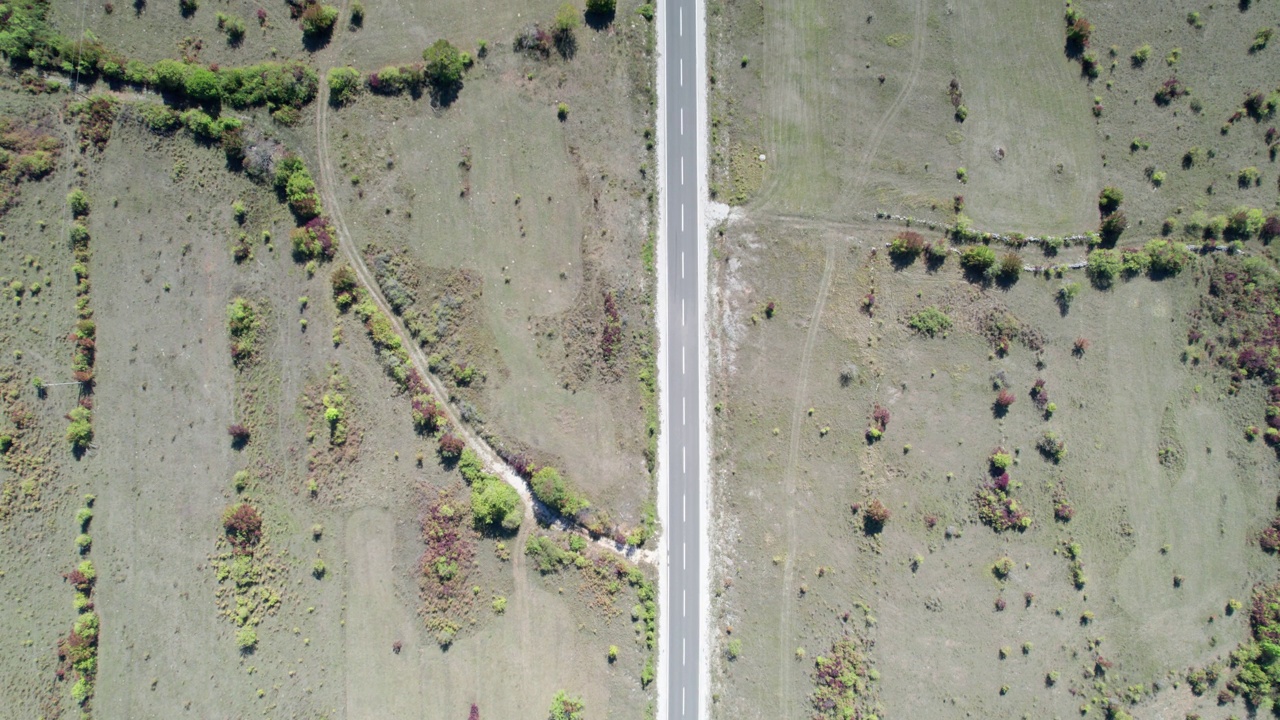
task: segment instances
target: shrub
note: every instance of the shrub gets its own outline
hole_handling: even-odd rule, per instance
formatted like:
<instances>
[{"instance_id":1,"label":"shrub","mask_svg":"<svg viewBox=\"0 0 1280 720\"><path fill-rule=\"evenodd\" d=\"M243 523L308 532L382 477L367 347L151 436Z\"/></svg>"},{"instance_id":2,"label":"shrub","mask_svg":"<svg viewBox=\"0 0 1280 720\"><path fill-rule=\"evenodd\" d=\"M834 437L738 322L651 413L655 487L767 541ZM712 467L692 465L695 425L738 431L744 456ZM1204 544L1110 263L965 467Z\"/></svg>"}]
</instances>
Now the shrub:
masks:
<instances>
[{"instance_id":1,"label":"shrub","mask_svg":"<svg viewBox=\"0 0 1280 720\"><path fill-rule=\"evenodd\" d=\"M891 241L889 253L896 261L903 263L909 263L915 260L927 246L923 236L913 231L905 231L896 235Z\"/></svg>"},{"instance_id":2,"label":"shrub","mask_svg":"<svg viewBox=\"0 0 1280 720\"><path fill-rule=\"evenodd\" d=\"M331 276L331 283L334 300L340 312L344 312L355 302L358 285L358 278L354 270L350 266L344 265L334 270Z\"/></svg>"},{"instance_id":3,"label":"shrub","mask_svg":"<svg viewBox=\"0 0 1280 720\"><path fill-rule=\"evenodd\" d=\"M316 39L329 35L339 15L338 8L320 3L312 3L303 12L300 18L300 25L306 37Z\"/></svg>"},{"instance_id":4,"label":"shrub","mask_svg":"<svg viewBox=\"0 0 1280 720\"><path fill-rule=\"evenodd\" d=\"M1145 253L1150 256L1150 271L1153 276L1170 276L1179 274L1193 259L1192 254L1184 244L1157 239L1153 239L1144 246Z\"/></svg>"},{"instance_id":5,"label":"shrub","mask_svg":"<svg viewBox=\"0 0 1280 720\"><path fill-rule=\"evenodd\" d=\"M1122 233L1127 229L1128 225L1127 217L1123 211L1118 210L1103 218L1100 224L1099 230L1099 234L1103 242L1107 244L1114 245Z\"/></svg>"},{"instance_id":6,"label":"shrub","mask_svg":"<svg viewBox=\"0 0 1280 720\"><path fill-rule=\"evenodd\" d=\"M994 475L999 475L1008 469L1012 464L1012 455L1001 448L997 448L989 458L989 463L991 471Z\"/></svg>"},{"instance_id":7,"label":"shrub","mask_svg":"<svg viewBox=\"0 0 1280 720\"><path fill-rule=\"evenodd\" d=\"M1246 240L1262 231L1266 221L1263 211L1255 208L1237 207L1232 212L1228 219L1228 224L1225 232L1226 236L1232 239Z\"/></svg>"},{"instance_id":8,"label":"shrub","mask_svg":"<svg viewBox=\"0 0 1280 720\"><path fill-rule=\"evenodd\" d=\"M864 531L869 534L875 534L880 532L891 517L891 511L878 499L873 499L868 503L864 513Z\"/></svg>"},{"instance_id":9,"label":"shrub","mask_svg":"<svg viewBox=\"0 0 1280 720\"><path fill-rule=\"evenodd\" d=\"M253 627L246 626L239 630L236 637L237 645L241 652L247 653L254 650L258 642L258 638L256 632Z\"/></svg>"},{"instance_id":10,"label":"shrub","mask_svg":"<svg viewBox=\"0 0 1280 720\"><path fill-rule=\"evenodd\" d=\"M1016 397L1013 393L1006 389L1001 389L998 393L995 402L995 406L999 409L1006 409L1016 402Z\"/></svg>"},{"instance_id":11,"label":"shrub","mask_svg":"<svg viewBox=\"0 0 1280 720\"><path fill-rule=\"evenodd\" d=\"M585 705L580 697L571 697L563 690L558 690L554 696L549 710L550 720L582 720L585 709Z\"/></svg>"},{"instance_id":12,"label":"shrub","mask_svg":"<svg viewBox=\"0 0 1280 720\"><path fill-rule=\"evenodd\" d=\"M481 527L500 525L504 530L511 531L518 529L522 519L522 509L518 492L504 481L492 475L484 474L472 485L471 507L475 524Z\"/></svg>"},{"instance_id":13,"label":"shrub","mask_svg":"<svg viewBox=\"0 0 1280 720\"><path fill-rule=\"evenodd\" d=\"M438 445L438 451L440 456L447 460L455 460L459 458L465 448L465 441L461 438L450 433L446 432L439 438Z\"/></svg>"},{"instance_id":14,"label":"shrub","mask_svg":"<svg viewBox=\"0 0 1280 720\"><path fill-rule=\"evenodd\" d=\"M1037 443L1037 448L1041 454L1055 463L1059 463L1065 458L1066 448L1065 442L1060 439L1053 431L1045 431Z\"/></svg>"},{"instance_id":15,"label":"shrub","mask_svg":"<svg viewBox=\"0 0 1280 720\"><path fill-rule=\"evenodd\" d=\"M738 638L732 638L727 645L727 655L729 660L735 660L741 656L742 646L741 640Z\"/></svg>"},{"instance_id":16,"label":"shrub","mask_svg":"<svg viewBox=\"0 0 1280 720\"><path fill-rule=\"evenodd\" d=\"M932 337L938 334L946 332L952 325L951 319L935 306L928 306L911 316L908 321L908 326L920 334Z\"/></svg>"},{"instance_id":17,"label":"shrub","mask_svg":"<svg viewBox=\"0 0 1280 720\"><path fill-rule=\"evenodd\" d=\"M1100 191L1098 202L1099 210L1102 215L1107 215L1115 212L1123 201L1124 197L1123 192L1118 188L1114 186L1106 186Z\"/></svg>"},{"instance_id":18,"label":"shrub","mask_svg":"<svg viewBox=\"0 0 1280 720\"><path fill-rule=\"evenodd\" d=\"M991 567L991 572L999 579L1005 579L1009 577L1014 567L1014 562L1007 556L998 559Z\"/></svg>"},{"instance_id":19,"label":"shrub","mask_svg":"<svg viewBox=\"0 0 1280 720\"><path fill-rule=\"evenodd\" d=\"M556 468L548 466L541 469L534 473L529 482L534 496L541 502L560 514L570 518L589 506L585 499L578 495L565 481Z\"/></svg>"},{"instance_id":20,"label":"shrub","mask_svg":"<svg viewBox=\"0 0 1280 720\"><path fill-rule=\"evenodd\" d=\"M606 17L612 16L616 10L616 0L586 0L586 13Z\"/></svg>"},{"instance_id":21,"label":"shrub","mask_svg":"<svg viewBox=\"0 0 1280 720\"><path fill-rule=\"evenodd\" d=\"M241 367L250 360L254 353L258 320L256 309L250 302L243 298L237 297L232 300L227 309L227 326L231 341L230 346L233 363Z\"/></svg>"},{"instance_id":22,"label":"shrub","mask_svg":"<svg viewBox=\"0 0 1280 720\"><path fill-rule=\"evenodd\" d=\"M1260 174L1257 168L1252 166L1243 168L1239 171L1237 179L1239 187L1244 188L1260 184Z\"/></svg>"},{"instance_id":23,"label":"shrub","mask_svg":"<svg viewBox=\"0 0 1280 720\"><path fill-rule=\"evenodd\" d=\"M886 430L891 417L889 410L876 403L873 408L872 417L872 421L882 431Z\"/></svg>"},{"instance_id":24,"label":"shrub","mask_svg":"<svg viewBox=\"0 0 1280 720\"><path fill-rule=\"evenodd\" d=\"M989 246L981 245L967 248L961 255L961 266L968 271L978 274L984 273L996 263L996 254Z\"/></svg>"},{"instance_id":25,"label":"shrub","mask_svg":"<svg viewBox=\"0 0 1280 720\"><path fill-rule=\"evenodd\" d=\"M556 13L553 24L553 31L558 41L563 42L571 37L573 32L577 29L580 23L580 16L572 2L565 2L559 8Z\"/></svg>"},{"instance_id":26,"label":"shrub","mask_svg":"<svg viewBox=\"0 0 1280 720\"><path fill-rule=\"evenodd\" d=\"M1270 215L1265 221L1259 232L1259 236L1264 242L1268 242L1276 237L1280 236L1280 218L1275 215Z\"/></svg>"},{"instance_id":27,"label":"shrub","mask_svg":"<svg viewBox=\"0 0 1280 720\"><path fill-rule=\"evenodd\" d=\"M90 410L82 406L78 406L68 413L67 418L70 422L66 430L66 440L70 445L73 452L79 453L85 451L90 445L94 435L92 425L92 415Z\"/></svg>"},{"instance_id":28,"label":"shrub","mask_svg":"<svg viewBox=\"0 0 1280 720\"><path fill-rule=\"evenodd\" d=\"M251 554L253 550L261 541L262 519L258 511L248 503L240 503L229 507L223 513L222 522L227 539L239 554Z\"/></svg>"},{"instance_id":29,"label":"shrub","mask_svg":"<svg viewBox=\"0 0 1280 720\"><path fill-rule=\"evenodd\" d=\"M1118 251L1111 249L1095 249L1089 253L1086 263L1086 271L1095 286L1102 288L1108 288L1123 269L1123 263Z\"/></svg>"},{"instance_id":30,"label":"shrub","mask_svg":"<svg viewBox=\"0 0 1280 720\"><path fill-rule=\"evenodd\" d=\"M1163 82L1156 92L1153 98L1154 102L1159 105L1168 105L1174 100L1187 94L1187 90L1184 83L1177 76L1172 76Z\"/></svg>"},{"instance_id":31,"label":"shrub","mask_svg":"<svg viewBox=\"0 0 1280 720\"><path fill-rule=\"evenodd\" d=\"M1149 59L1152 49L1149 44L1143 44L1132 52L1131 58L1134 65L1143 65Z\"/></svg>"},{"instance_id":32,"label":"shrub","mask_svg":"<svg viewBox=\"0 0 1280 720\"><path fill-rule=\"evenodd\" d=\"M90 211L90 203L88 197L84 191L79 188L74 188L67 196L67 205L71 209L73 216L77 218L87 216Z\"/></svg>"},{"instance_id":33,"label":"shrub","mask_svg":"<svg viewBox=\"0 0 1280 720\"><path fill-rule=\"evenodd\" d=\"M1007 283L1016 281L1022 272L1023 266L1022 258L1015 252L1008 252L1002 256L997 273L998 278Z\"/></svg>"},{"instance_id":34,"label":"shrub","mask_svg":"<svg viewBox=\"0 0 1280 720\"><path fill-rule=\"evenodd\" d=\"M1068 47L1074 52L1078 52L1088 46L1093 28L1092 23L1085 18L1071 11L1068 17L1066 36Z\"/></svg>"},{"instance_id":35,"label":"shrub","mask_svg":"<svg viewBox=\"0 0 1280 720\"><path fill-rule=\"evenodd\" d=\"M331 68L327 74L327 81L330 91L331 102L336 105L344 105L354 100L360 89L360 75L358 71L349 66Z\"/></svg>"},{"instance_id":36,"label":"shrub","mask_svg":"<svg viewBox=\"0 0 1280 720\"><path fill-rule=\"evenodd\" d=\"M227 430L228 434L232 439L233 447L243 447L248 441L250 437L250 432L248 428L242 424L237 423L228 426Z\"/></svg>"},{"instance_id":37,"label":"shrub","mask_svg":"<svg viewBox=\"0 0 1280 720\"><path fill-rule=\"evenodd\" d=\"M439 89L446 89L454 87L461 81L465 66L463 57L459 50L448 41L440 38L423 52L423 59L426 64L424 70L426 78Z\"/></svg>"},{"instance_id":38,"label":"shrub","mask_svg":"<svg viewBox=\"0 0 1280 720\"><path fill-rule=\"evenodd\" d=\"M1081 288L1080 284L1076 282L1070 282L1059 288L1057 295L1058 302L1064 311L1069 308L1071 304L1078 295Z\"/></svg>"},{"instance_id":39,"label":"shrub","mask_svg":"<svg viewBox=\"0 0 1280 720\"><path fill-rule=\"evenodd\" d=\"M1273 35L1273 28L1269 27L1263 27L1256 32L1254 39L1249 48L1250 52L1258 52L1266 47Z\"/></svg>"},{"instance_id":40,"label":"shrub","mask_svg":"<svg viewBox=\"0 0 1280 720\"><path fill-rule=\"evenodd\" d=\"M350 5L350 24L354 27L362 27L365 17L365 9L361 0L354 0Z\"/></svg>"}]
</instances>

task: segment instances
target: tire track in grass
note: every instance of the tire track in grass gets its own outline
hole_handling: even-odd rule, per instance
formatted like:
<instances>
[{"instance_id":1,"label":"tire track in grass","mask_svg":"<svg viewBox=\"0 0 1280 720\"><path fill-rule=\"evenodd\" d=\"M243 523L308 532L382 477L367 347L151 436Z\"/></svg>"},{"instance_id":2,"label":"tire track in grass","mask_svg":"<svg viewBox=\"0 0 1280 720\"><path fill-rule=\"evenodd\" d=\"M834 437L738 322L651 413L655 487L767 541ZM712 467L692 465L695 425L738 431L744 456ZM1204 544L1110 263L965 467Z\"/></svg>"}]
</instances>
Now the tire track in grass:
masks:
<instances>
[{"instance_id":1,"label":"tire track in grass","mask_svg":"<svg viewBox=\"0 0 1280 720\"><path fill-rule=\"evenodd\" d=\"M796 540L796 521L794 504L790 502L796 488L796 468L799 458L801 425L803 421L808 379L813 351L835 264L836 244L829 244L822 276L803 351L799 372L799 380L794 398L787 463L784 470L784 491L788 502L787 517L788 539L783 567L779 623L779 717L789 717L793 704L790 660L788 649L794 633L792 615L794 559ZM907 81L873 129L860 161L852 191L856 193L863 191L876 154L894 120L916 85L923 61L924 37L927 27L927 0L917 0L913 35L911 67Z\"/></svg>"},{"instance_id":2,"label":"tire track in grass","mask_svg":"<svg viewBox=\"0 0 1280 720\"><path fill-rule=\"evenodd\" d=\"M778 717L787 718L793 705L791 675L792 663L788 656L789 641L793 636L791 603L793 591L794 553L796 542L796 511L793 499L796 489L796 469L800 448L800 429L803 421L808 377L821 318L831 283L836 259L836 245L832 243L827 247L822 274L802 354L799 370L799 380L794 398L787 463L784 472L784 501L787 506L788 541L783 566L783 578L779 624L779 693L780 705Z\"/></svg>"},{"instance_id":3,"label":"tire track in grass","mask_svg":"<svg viewBox=\"0 0 1280 720\"><path fill-rule=\"evenodd\" d=\"M867 146L860 160L860 167L852 189L856 194L864 189L874 158L884 139L886 131L891 127L898 113L914 89L919 77L923 61L924 36L927 30L927 0L916 0L916 13L913 29L912 54L910 70L906 82L895 98L893 102L872 130Z\"/></svg>"}]
</instances>

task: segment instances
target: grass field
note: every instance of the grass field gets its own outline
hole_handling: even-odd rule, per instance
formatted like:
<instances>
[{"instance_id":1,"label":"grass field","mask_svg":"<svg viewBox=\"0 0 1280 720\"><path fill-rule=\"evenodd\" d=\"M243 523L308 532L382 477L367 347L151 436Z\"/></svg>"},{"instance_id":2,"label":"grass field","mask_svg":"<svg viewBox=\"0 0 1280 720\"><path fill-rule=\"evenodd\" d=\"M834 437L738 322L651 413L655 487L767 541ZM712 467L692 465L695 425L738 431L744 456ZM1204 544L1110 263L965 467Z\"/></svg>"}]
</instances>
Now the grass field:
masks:
<instances>
[{"instance_id":1,"label":"grass field","mask_svg":"<svg viewBox=\"0 0 1280 720\"><path fill-rule=\"evenodd\" d=\"M193 107L181 94L85 77L81 88L114 98L114 117L92 126L72 109L65 76L53 69L52 86L20 67L0 80L6 168L37 143L58 142L47 175L19 179L0 225L6 247L0 266L12 312L0 317L6 421L0 485L0 595L17 610L0 620L12 641L0 664L0 703L46 717L280 714L337 717L464 717L474 703L485 716L541 717L558 689L582 696L593 713L628 719L652 715L650 576L527 519L517 532L472 525L472 493L431 433L416 431L408 398L384 368L357 313L337 308L329 275L343 263L290 247L301 213L226 154L229 139L156 126L156 102ZM652 492L647 419L655 404L641 377L651 364L648 139L652 115L650 23L625 5L610 24L578 27L571 57L516 54L512 38L531 21L549 28L557 6L476 11L369 2L361 27L349 27L346 4L327 42L307 40L282 3L259 28L255 5L206 4L185 18L175 6L51 8L52 28L75 37L84 26L106 47L148 63L181 56L225 68L289 57L318 71L350 62L364 73L413 62L443 33L475 59L454 102L362 92L343 108L304 101L295 117L223 105L222 117L238 117L249 152L297 153L358 250L393 252L426 313L444 307L432 363L470 426L503 447L559 467L600 517L626 532L642 526ZM461 553L447 563L432 557L432 517L444 517ZM215 14L239 16L249 26L242 43L227 43ZM92 418L80 452L68 447L66 415ZM623 330L605 358L600 335L612 322ZM541 556L525 556L526 540L549 535ZM78 404L72 369L93 382ZM61 578L86 560L87 580ZM75 663L89 646L96 672Z\"/></svg>"},{"instance_id":2,"label":"grass field","mask_svg":"<svg viewBox=\"0 0 1280 720\"><path fill-rule=\"evenodd\" d=\"M1022 247L1019 235L1073 235L1099 230L1098 193L1106 185L1122 188L1128 229L1101 242L1135 250L1154 237L1220 247L1233 240L1260 277L1276 265L1271 245L1221 227L1241 206L1276 215L1275 168L1265 136L1271 110L1229 119L1254 89L1270 94L1269 49L1248 50L1257 32L1278 22L1272 5L1161 8L1087 2L1074 7L1093 24L1087 48L1068 47L1062 6L1007 3L837 6L803 0L779 5L710 3L712 187L717 199L739 206L714 237L716 465L714 714L725 717L832 717L845 710L896 717L1207 717L1248 711L1226 656L1251 637L1249 614L1227 606L1233 598L1247 608L1257 584L1276 580L1275 562L1256 545L1274 504L1276 453L1244 431L1264 419L1267 376L1242 377L1230 355L1209 359L1196 345L1212 295L1223 293L1214 256L1193 257L1180 273L1106 283L1068 264L1101 259L1090 246ZM832 705L822 675L842 653L843 637L867 664L859 689ZM1010 258L1011 276L962 272L960 257L975 240ZM941 252L936 260L889 252L889 240L908 229ZM1189 92L1161 105L1155 93L1174 74ZM1206 688L1190 680L1199 668L1217 668L1223 678ZM991 466L996 452L1009 453L1008 490ZM983 521L1022 516L1030 527L1000 531ZM966 222L1005 239L951 231ZM1129 59L1144 42L1153 46L1145 63ZM1009 499L1008 514L992 513L987 503ZM995 403L1001 386L1011 393L1006 411ZM1257 167L1258 181L1239 179L1245 167Z\"/></svg>"}]
</instances>

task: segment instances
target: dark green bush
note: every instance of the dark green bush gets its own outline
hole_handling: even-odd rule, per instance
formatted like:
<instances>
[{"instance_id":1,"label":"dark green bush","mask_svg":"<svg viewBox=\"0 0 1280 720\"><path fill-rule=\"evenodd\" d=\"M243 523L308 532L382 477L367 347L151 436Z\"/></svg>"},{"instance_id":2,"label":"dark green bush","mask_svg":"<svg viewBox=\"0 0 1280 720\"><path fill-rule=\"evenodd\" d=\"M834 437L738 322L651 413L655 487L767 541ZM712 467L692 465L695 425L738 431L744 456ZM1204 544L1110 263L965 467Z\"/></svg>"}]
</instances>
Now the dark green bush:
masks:
<instances>
[{"instance_id":1,"label":"dark green bush","mask_svg":"<svg viewBox=\"0 0 1280 720\"><path fill-rule=\"evenodd\" d=\"M443 89L450 88L460 83L465 69L465 63L462 53L446 39L439 39L422 53L425 64L425 76L435 87Z\"/></svg>"}]
</instances>

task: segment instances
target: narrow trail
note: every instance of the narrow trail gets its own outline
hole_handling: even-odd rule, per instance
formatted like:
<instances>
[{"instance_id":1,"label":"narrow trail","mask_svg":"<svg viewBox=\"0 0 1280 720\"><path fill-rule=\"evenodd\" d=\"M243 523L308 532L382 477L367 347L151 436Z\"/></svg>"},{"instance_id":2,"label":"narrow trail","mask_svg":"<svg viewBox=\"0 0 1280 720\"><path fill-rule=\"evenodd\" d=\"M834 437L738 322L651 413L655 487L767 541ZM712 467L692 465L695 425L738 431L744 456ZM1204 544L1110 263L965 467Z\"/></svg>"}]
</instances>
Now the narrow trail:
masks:
<instances>
[{"instance_id":1,"label":"narrow trail","mask_svg":"<svg viewBox=\"0 0 1280 720\"><path fill-rule=\"evenodd\" d=\"M925 34L927 30L927 0L916 0L916 14L913 28L912 55L910 69L907 81L873 129L859 164L860 168L855 178L852 190L856 194L863 190L874 159L884 139L886 133L917 83L923 62L924 53L923 48Z\"/></svg>"},{"instance_id":2,"label":"narrow trail","mask_svg":"<svg viewBox=\"0 0 1280 720\"><path fill-rule=\"evenodd\" d=\"M525 521L541 518L554 518L551 525L563 531L586 534L582 528L559 517L533 497L524 479L498 455L496 451L468 425L462 421L459 413L450 402L451 396L444 384L429 370L429 363L421 348L404 327L400 317L392 311L367 265L345 221L342 209L333 190L335 174L329 152L329 88L323 78L328 68L320 68L322 80L315 100L318 167L317 188L339 238L339 250L356 273L360 283L378 308L389 320L408 352L410 361L441 405L452 428L477 454L488 471L497 475L518 492L525 509ZM604 537L593 541L596 546L622 556L630 561L657 564L656 551L621 546Z\"/></svg>"},{"instance_id":3,"label":"narrow trail","mask_svg":"<svg viewBox=\"0 0 1280 720\"><path fill-rule=\"evenodd\" d=\"M779 693L781 705L778 717L788 717L792 706L792 685L789 678L793 663L788 656L789 639L793 637L792 614L793 575L795 567L794 551L796 544L796 510L793 500L796 490L796 470L800 449L800 433L803 420L809 373L822 315L832 279L836 258L836 244L830 244L827 249L815 304L809 320L809 326L799 368L799 383L794 397L787 462L784 474L784 486L788 530L787 547L783 569L782 610L779 622Z\"/></svg>"}]
</instances>

